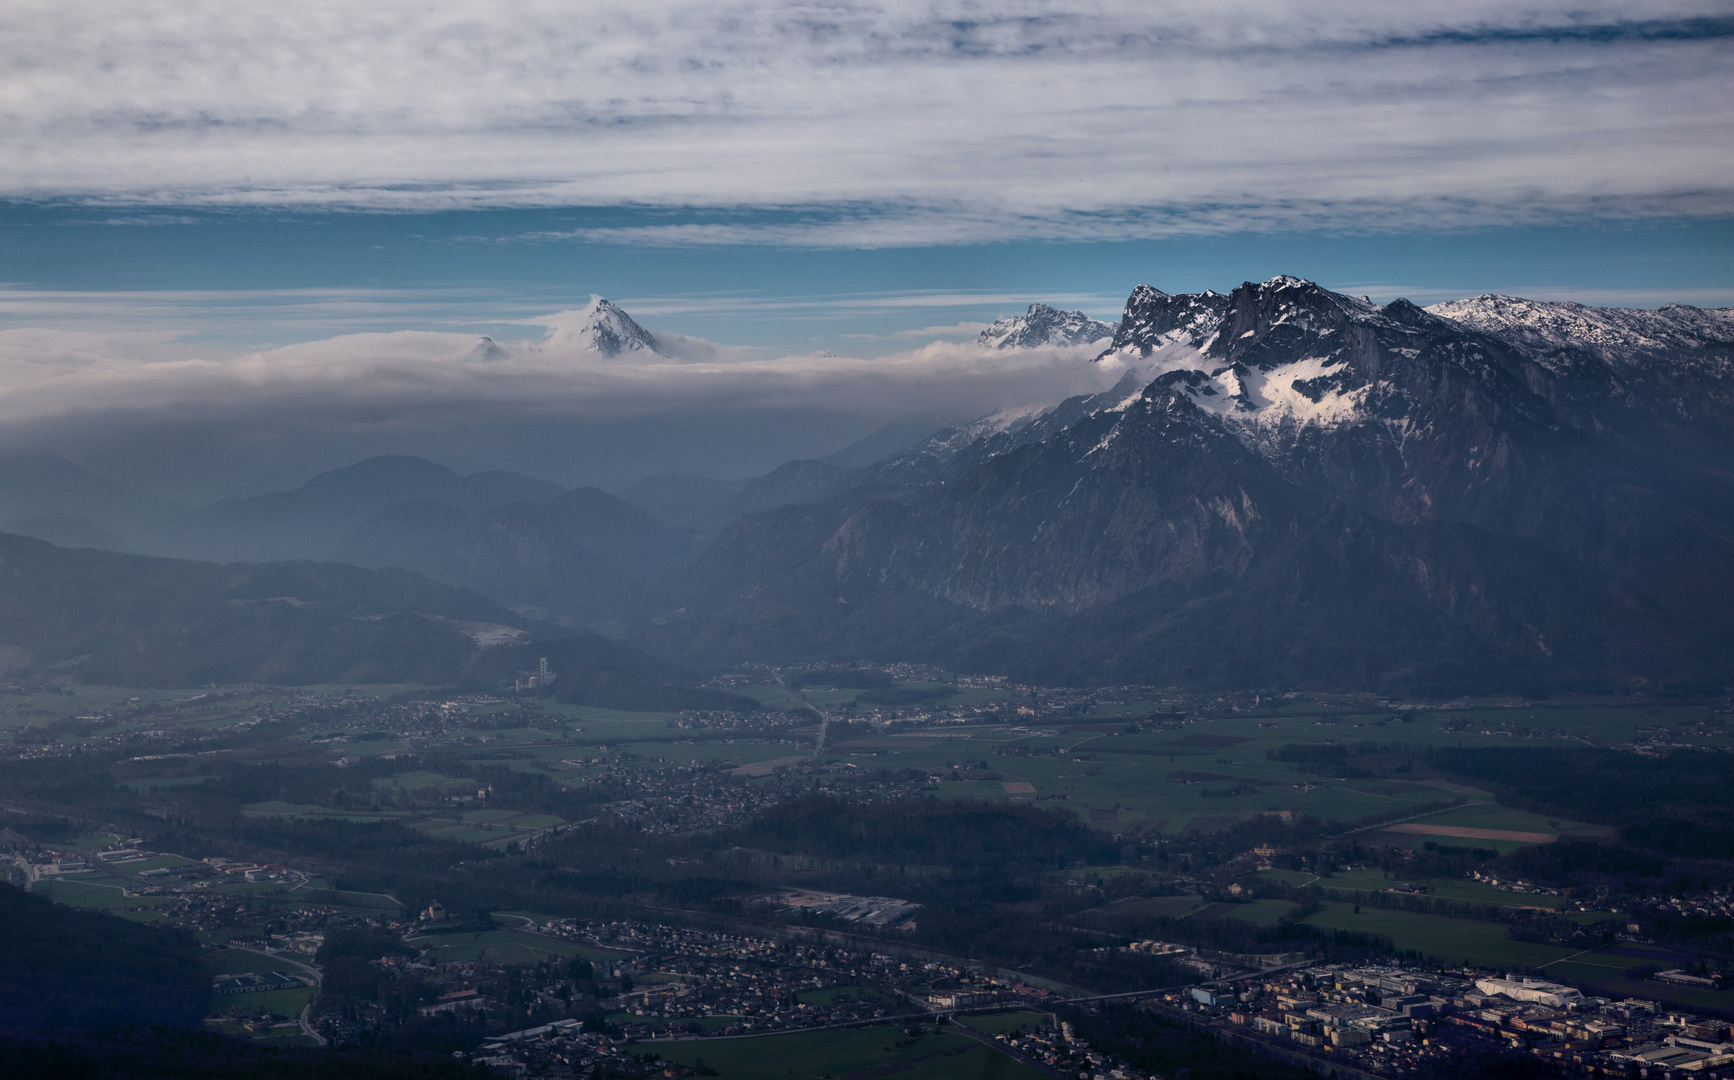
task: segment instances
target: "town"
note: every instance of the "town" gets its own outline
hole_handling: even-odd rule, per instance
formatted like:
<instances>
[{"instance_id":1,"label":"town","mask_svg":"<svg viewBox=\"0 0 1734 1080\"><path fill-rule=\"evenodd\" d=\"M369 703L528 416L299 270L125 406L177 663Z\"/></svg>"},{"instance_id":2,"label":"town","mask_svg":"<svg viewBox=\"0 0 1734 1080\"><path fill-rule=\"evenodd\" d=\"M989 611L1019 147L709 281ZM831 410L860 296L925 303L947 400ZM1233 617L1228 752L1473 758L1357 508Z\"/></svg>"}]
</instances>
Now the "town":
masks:
<instances>
[{"instance_id":1,"label":"town","mask_svg":"<svg viewBox=\"0 0 1734 1080\"><path fill-rule=\"evenodd\" d=\"M1715 1077L1734 1062L1727 1036L1726 928L1734 924L1734 888L1714 865L1622 843L1616 811L1523 810L1501 795L1503 758L1531 744L1645 778L1649 763L1715 762L1730 743L1725 707L1396 701L1309 695L1186 695L1135 687L1071 691L893 667L871 678L849 669L746 669L711 681L764 700L765 710L649 712L566 706L536 694L231 688L182 694L30 690L9 714L4 869L12 883L42 897L194 934L212 974L208 1030L269 1045L426 1051L516 1077L725 1075L753 1055L789 1054L835 1076L897 1062L993 1054L1035 1074L1156 1080L1188 1067L1176 1047L1338 1075L1436 1075L1463 1055L1517 1055L1563 1074Z\"/></svg>"}]
</instances>

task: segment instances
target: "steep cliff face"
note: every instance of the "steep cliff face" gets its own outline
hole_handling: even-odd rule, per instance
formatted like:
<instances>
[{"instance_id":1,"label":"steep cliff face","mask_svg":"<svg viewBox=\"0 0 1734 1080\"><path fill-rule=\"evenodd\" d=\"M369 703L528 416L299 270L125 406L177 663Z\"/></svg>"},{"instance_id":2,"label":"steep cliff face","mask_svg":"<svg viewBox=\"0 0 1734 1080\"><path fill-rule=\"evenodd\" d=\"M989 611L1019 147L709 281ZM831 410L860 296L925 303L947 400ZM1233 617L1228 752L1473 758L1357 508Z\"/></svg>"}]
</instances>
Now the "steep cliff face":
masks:
<instances>
[{"instance_id":1,"label":"steep cliff face","mask_svg":"<svg viewBox=\"0 0 1734 1080\"><path fill-rule=\"evenodd\" d=\"M1667 434L1706 437L1726 449L1734 416L1734 309L1707 310L1678 304L1654 310L1595 308L1568 302L1547 302L1488 294L1430 306L1427 311L1504 342L1525 359L1526 385L1572 415L1578 425L1643 437Z\"/></svg>"},{"instance_id":2,"label":"steep cliff face","mask_svg":"<svg viewBox=\"0 0 1734 1080\"><path fill-rule=\"evenodd\" d=\"M1691 415L1701 438L1727 438L1680 397L1717 392L1716 318L1686 319L1670 353L1632 359L1602 339L1588 355L1615 375L1565 379L1521 332L1484 318L1459 320L1400 300L1381 307L1288 277L1220 293L1173 297L1140 286L1099 363L1125 369L1115 390L1032 414L996 417L943 433L873 470L841 496L798 515L743 521L703 558L689 577L697 602L665 637L678 646L682 626L722 618L737 637L790 650L847 648L1047 669L1051 678L1176 677L1208 668L1214 681L1378 686L1425 669L1470 680L1575 682L1717 677L1729 671L1734 645L1720 612L1734 601L1734 495L1725 463L1684 458L1615 416ZM770 624L801 625L801 641L776 642Z\"/></svg>"}]
</instances>

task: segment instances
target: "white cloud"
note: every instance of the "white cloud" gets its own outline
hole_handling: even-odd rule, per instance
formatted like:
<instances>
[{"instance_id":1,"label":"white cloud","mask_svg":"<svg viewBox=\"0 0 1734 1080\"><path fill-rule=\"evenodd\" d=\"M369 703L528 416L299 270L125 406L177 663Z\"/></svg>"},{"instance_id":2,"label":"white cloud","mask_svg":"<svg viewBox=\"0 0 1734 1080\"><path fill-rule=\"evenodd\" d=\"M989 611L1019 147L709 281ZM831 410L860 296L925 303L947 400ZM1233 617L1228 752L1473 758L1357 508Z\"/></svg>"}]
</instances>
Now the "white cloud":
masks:
<instances>
[{"instance_id":1,"label":"white cloud","mask_svg":"<svg viewBox=\"0 0 1734 1080\"><path fill-rule=\"evenodd\" d=\"M951 325L938 325L907 329L896 331L889 336L894 339L913 339L958 337L975 338L991 324L977 321L964 321Z\"/></svg>"},{"instance_id":2,"label":"white cloud","mask_svg":"<svg viewBox=\"0 0 1734 1080\"><path fill-rule=\"evenodd\" d=\"M672 357L633 352L606 358L561 344L559 315L546 318L546 340L488 344L475 334L423 331L351 334L260 351L231 351L192 345L169 331L84 331L39 328L0 330L0 423L48 426L71 416L84 423L106 416L148 416L155 424L226 423L246 416L279 430L418 430L462 414L466 422L513 423L516 419L670 417L696 412L823 409L872 416L915 412L974 415L1005 407L1049 403L1113 380L1082 349L982 350L972 343L936 343L871 359L820 354L789 356L677 335L657 335Z\"/></svg>"},{"instance_id":3,"label":"white cloud","mask_svg":"<svg viewBox=\"0 0 1734 1080\"><path fill-rule=\"evenodd\" d=\"M1734 211L1734 111L1727 108L1733 24L1720 0L1464 2L1425 6L1338 0L1306 5L1242 2L807 0L641 0L632 4L306 0L287 6L217 0L14 0L0 10L0 196L75 197L119 204L404 207L544 205L712 208L683 221L542 233L530 238L678 245L733 243L875 246L1031 237L1099 238L1254 228L1459 226L1597 216L1680 216Z\"/></svg>"}]
</instances>

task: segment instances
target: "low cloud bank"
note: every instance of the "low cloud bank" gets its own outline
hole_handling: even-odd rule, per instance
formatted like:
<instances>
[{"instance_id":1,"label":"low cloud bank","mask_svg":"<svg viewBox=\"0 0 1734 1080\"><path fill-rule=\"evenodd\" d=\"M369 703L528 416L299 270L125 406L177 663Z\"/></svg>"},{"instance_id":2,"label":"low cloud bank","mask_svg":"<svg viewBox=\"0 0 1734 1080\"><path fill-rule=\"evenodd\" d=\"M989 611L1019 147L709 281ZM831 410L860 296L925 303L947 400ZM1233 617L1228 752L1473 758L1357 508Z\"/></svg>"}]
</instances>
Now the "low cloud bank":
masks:
<instances>
[{"instance_id":1,"label":"low cloud bank","mask_svg":"<svg viewBox=\"0 0 1734 1080\"><path fill-rule=\"evenodd\" d=\"M969 418L1000 409L1047 404L1112 384L1119 370L1093 363L1089 347L993 351L968 342L937 341L872 359L827 354L785 355L669 334L657 335L667 356L641 352L605 357L576 346L560 332L565 313L538 320L549 332L540 340L501 342L473 334L420 331L349 334L259 351L228 351L190 343L168 332L90 332L61 329L0 329L0 423L13 445L46 445L98 463L159 491L180 481L164 473L207 473L187 499L224 494L257 482L237 474L266 460L285 479L366 453L415 451L469 467L516 467L569 482L623 481L664 469L744 475L790 456L829 453L888 419L911 415Z\"/></svg>"}]
</instances>

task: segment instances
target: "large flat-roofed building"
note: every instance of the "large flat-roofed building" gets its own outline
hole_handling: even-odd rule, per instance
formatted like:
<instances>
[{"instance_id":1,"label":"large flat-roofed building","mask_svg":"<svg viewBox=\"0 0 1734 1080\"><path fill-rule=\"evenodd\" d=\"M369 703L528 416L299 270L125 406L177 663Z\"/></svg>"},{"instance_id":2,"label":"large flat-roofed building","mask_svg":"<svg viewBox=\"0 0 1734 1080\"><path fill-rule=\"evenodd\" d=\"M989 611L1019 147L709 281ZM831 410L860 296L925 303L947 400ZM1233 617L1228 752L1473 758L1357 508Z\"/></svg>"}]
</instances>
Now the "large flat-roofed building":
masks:
<instances>
[{"instance_id":1,"label":"large flat-roofed building","mask_svg":"<svg viewBox=\"0 0 1734 1080\"><path fill-rule=\"evenodd\" d=\"M1474 983L1481 992L1490 996L1503 996L1519 1001L1528 1002L1560 1008L1583 1003L1583 994L1577 989L1560 984L1536 980L1522 980L1487 978L1478 980Z\"/></svg>"}]
</instances>

